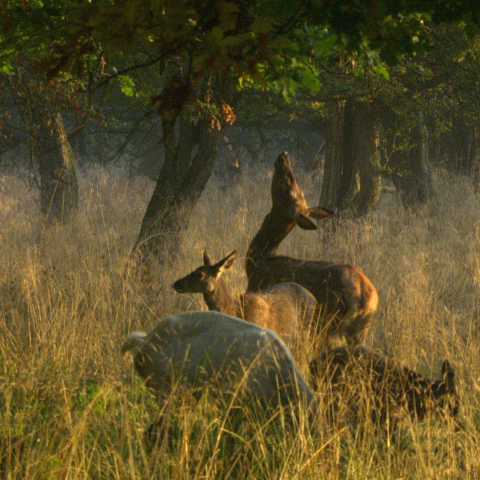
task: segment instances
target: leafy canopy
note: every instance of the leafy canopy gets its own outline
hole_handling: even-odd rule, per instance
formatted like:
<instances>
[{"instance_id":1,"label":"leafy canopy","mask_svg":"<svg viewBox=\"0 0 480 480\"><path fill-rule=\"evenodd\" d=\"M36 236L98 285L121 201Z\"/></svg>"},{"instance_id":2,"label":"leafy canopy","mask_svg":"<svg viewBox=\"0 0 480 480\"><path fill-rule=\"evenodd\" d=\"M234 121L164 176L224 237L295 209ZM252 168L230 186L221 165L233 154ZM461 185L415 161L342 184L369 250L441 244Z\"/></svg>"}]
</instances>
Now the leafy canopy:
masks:
<instances>
[{"instance_id":1,"label":"leafy canopy","mask_svg":"<svg viewBox=\"0 0 480 480\"><path fill-rule=\"evenodd\" d=\"M480 3L456 0L134 0L6 0L0 8L0 70L8 74L20 56L27 57L34 67L45 74L47 81L66 74L76 81L100 83L109 81L118 74L123 91L128 95L133 94L134 86L128 76L130 71L152 65L176 62L182 69L181 82L187 91L198 81L213 73L234 74L241 85L274 88L288 96L301 86L312 90L319 89L317 59L326 59L334 52L364 52L372 70L388 79L387 67L396 63L402 55L419 53L430 47L429 35L425 35L425 21L433 23L447 22L459 24L470 34L475 33L480 20ZM112 67L117 58L135 58L125 70L116 71ZM179 89L177 76L175 89Z\"/></svg>"}]
</instances>

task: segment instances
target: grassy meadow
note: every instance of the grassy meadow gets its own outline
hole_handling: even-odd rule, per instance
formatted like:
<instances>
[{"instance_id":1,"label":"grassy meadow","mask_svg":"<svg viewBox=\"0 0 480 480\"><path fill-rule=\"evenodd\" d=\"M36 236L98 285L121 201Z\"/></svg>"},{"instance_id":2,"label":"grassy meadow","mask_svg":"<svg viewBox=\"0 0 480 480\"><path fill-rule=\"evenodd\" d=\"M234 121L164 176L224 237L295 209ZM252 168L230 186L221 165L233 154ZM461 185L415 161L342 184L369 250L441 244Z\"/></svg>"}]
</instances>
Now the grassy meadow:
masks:
<instances>
[{"instance_id":1,"label":"grassy meadow","mask_svg":"<svg viewBox=\"0 0 480 480\"><path fill-rule=\"evenodd\" d=\"M37 193L28 189L23 177L11 174L0 177L0 216L3 226L0 236L0 479L110 479L115 480L166 479L440 479L480 479L480 198L467 179L436 172L439 201L412 213L403 211L396 193L385 193L375 211L363 220L326 221L317 232L294 230L281 246L280 252L311 259L326 259L358 264L378 288L381 303L367 343L431 378L439 378L442 359L449 359L454 367L462 403L460 417L466 432L455 433L443 423L433 419L417 425L405 425L399 441L390 448L375 436L359 439L330 430L313 439L303 430L282 429L248 419L234 431L225 418L225 409L205 396L198 402L179 397L168 406L176 427L174 437L165 437L152 449L143 441L149 425L158 418L159 407L133 371L132 360L120 356L121 343L132 330L148 330L165 315L191 310L206 309L200 296L176 294L169 285L201 264L201 252L206 248L216 261L236 248L238 261L225 277L232 289L240 294L246 284L243 262L247 246L270 207L271 170L245 171L234 186L213 178L195 211L174 263L158 266L152 285L141 285L133 278L123 274L154 184L148 180L91 169L80 177L81 208L76 225L44 229L38 210ZM297 172L297 179L312 207L319 197L318 177Z\"/></svg>"}]
</instances>

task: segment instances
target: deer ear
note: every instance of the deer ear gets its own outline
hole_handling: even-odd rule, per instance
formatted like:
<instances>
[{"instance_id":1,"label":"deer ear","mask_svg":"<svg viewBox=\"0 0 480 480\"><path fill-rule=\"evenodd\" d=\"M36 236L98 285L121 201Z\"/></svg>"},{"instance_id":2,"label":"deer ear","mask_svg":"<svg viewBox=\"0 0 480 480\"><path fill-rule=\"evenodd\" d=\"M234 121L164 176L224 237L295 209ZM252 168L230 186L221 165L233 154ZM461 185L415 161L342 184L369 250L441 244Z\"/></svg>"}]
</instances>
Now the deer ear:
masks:
<instances>
[{"instance_id":1,"label":"deer ear","mask_svg":"<svg viewBox=\"0 0 480 480\"><path fill-rule=\"evenodd\" d=\"M203 253L203 257L204 265L207 266L212 266L213 264L213 262L207 251L205 250Z\"/></svg>"},{"instance_id":2,"label":"deer ear","mask_svg":"<svg viewBox=\"0 0 480 480\"><path fill-rule=\"evenodd\" d=\"M442 365L441 370L443 378L444 381L447 387L450 392L454 392L455 390L455 373L449 361L445 360Z\"/></svg>"},{"instance_id":3,"label":"deer ear","mask_svg":"<svg viewBox=\"0 0 480 480\"><path fill-rule=\"evenodd\" d=\"M308 216L319 220L325 219L335 214L335 212L324 208L322 207L312 207L308 209Z\"/></svg>"},{"instance_id":4,"label":"deer ear","mask_svg":"<svg viewBox=\"0 0 480 480\"><path fill-rule=\"evenodd\" d=\"M316 230L317 226L305 215L299 212L298 212L296 216L296 220L299 227L306 230Z\"/></svg>"},{"instance_id":5,"label":"deer ear","mask_svg":"<svg viewBox=\"0 0 480 480\"><path fill-rule=\"evenodd\" d=\"M218 268L218 272L221 273L226 270L230 268L233 264L237 253L235 249L232 253L231 253L226 257L218 262L216 266Z\"/></svg>"}]
</instances>

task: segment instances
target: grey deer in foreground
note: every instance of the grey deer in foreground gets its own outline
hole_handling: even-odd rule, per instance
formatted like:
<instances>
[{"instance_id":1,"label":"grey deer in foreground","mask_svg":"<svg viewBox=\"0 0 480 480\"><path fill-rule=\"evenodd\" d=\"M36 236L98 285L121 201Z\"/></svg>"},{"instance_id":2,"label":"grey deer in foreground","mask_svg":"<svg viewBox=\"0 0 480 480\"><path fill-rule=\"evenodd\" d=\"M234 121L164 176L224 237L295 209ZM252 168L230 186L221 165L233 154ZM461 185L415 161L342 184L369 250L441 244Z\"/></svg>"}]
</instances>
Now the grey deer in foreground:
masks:
<instances>
[{"instance_id":1,"label":"grey deer in foreground","mask_svg":"<svg viewBox=\"0 0 480 480\"><path fill-rule=\"evenodd\" d=\"M294 282L300 284L312 293L318 302L320 315L316 317L321 319L316 328L326 347L330 346L333 337L344 335L348 344L364 344L378 303L378 295L375 287L358 266L336 262L298 259L277 254L280 244L296 225L303 229L314 231L317 227L309 218L321 220L333 215L332 211L319 207L308 207L302 190L296 182L288 153L284 151L276 160L271 190L272 200L272 207L249 246L246 257L246 271L248 279L248 292L256 292L282 282Z\"/></svg>"},{"instance_id":2,"label":"grey deer in foreground","mask_svg":"<svg viewBox=\"0 0 480 480\"><path fill-rule=\"evenodd\" d=\"M442 376L441 380L431 380L399 363L392 358L361 346L352 347L344 346L322 352L310 364L310 370L317 388L327 399L326 411L332 416L329 420L345 418L350 418L357 427L366 427L369 423L377 432L384 431L390 440L400 424L409 418L414 421L420 421L432 414L451 420L457 430L464 429L457 419L459 408L459 398L456 391L455 374L449 362L445 360L441 367Z\"/></svg>"},{"instance_id":3,"label":"grey deer in foreground","mask_svg":"<svg viewBox=\"0 0 480 480\"><path fill-rule=\"evenodd\" d=\"M264 328L274 330L289 347L294 346L299 330L310 323L315 311L316 301L312 294L302 286L291 282L278 284L258 293L247 293L237 296L232 295L223 281L222 274L233 265L236 255L236 250L215 264L205 250L203 256L204 264L173 284L173 288L179 293L201 293L209 309L237 317Z\"/></svg>"},{"instance_id":4,"label":"grey deer in foreground","mask_svg":"<svg viewBox=\"0 0 480 480\"><path fill-rule=\"evenodd\" d=\"M217 397L235 394L235 398L253 407L257 404L268 409L282 407L290 409L295 416L308 413L309 427L315 430L318 412L318 402L296 365L291 354L275 332L219 312L203 311L183 313L166 317L157 323L150 333L134 332L124 341L122 353L130 352L133 356L136 371L161 403L166 401L174 389L181 385L195 389L203 394L207 385L212 385Z\"/></svg>"}]
</instances>

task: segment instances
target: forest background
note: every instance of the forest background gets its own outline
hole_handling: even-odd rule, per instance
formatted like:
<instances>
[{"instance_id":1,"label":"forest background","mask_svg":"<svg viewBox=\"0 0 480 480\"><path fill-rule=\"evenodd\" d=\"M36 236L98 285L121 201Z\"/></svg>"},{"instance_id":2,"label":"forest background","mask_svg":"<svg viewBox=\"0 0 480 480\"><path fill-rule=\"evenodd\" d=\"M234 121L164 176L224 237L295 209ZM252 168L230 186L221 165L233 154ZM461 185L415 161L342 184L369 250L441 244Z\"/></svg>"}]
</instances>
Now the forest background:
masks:
<instances>
[{"instance_id":1,"label":"forest background","mask_svg":"<svg viewBox=\"0 0 480 480\"><path fill-rule=\"evenodd\" d=\"M336 220L325 222L318 236L299 231L281 247L293 255L358 263L379 289L381 306L370 343L434 377L441 358L448 357L456 362L469 435L453 439L440 429L413 430L411 443L399 451L379 450L369 445L348 445L342 472L316 461L319 451L297 439L281 442L274 459L259 455L269 441L258 435L247 445L256 453L249 467L261 478L288 478L301 467L313 474L359 474L363 478L398 475L409 479L418 468L432 478L478 475L475 447L478 437L478 291L479 73L478 29L480 8L463 1L388 2L171 1L69 1L9 0L0 6L0 103L3 237L1 374L2 390L2 476L38 478L142 478L147 473L210 478L229 469L218 447L222 432L214 421L208 435L198 436L198 421L207 421L198 410L186 419L176 461L146 455L141 433L156 408L138 382L124 378L129 367L117 355L122 339L133 329L147 329L166 314L204 306L196 300L179 299L167 285L197 265L203 247L219 258L235 248L243 253L269 207L268 190L273 161L281 150L290 151L309 202L337 210ZM239 261L234 289L241 292L244 280Z\"/></svg>"}]
</instances>

